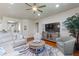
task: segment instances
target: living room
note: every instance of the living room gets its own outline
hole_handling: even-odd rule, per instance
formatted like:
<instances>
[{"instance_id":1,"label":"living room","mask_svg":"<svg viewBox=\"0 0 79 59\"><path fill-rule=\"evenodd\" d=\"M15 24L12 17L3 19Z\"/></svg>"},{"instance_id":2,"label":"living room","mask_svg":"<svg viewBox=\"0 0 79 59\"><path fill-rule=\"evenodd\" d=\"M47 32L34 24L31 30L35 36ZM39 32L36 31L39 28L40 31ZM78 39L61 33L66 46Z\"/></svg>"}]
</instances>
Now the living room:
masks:
<instances>
[{"instance_id":1,"label":"living room","mask_svg":"<svg viewBox=\"0 0 79 59\"><path fill-rule=\"evenodd\" d=\"M70 34L70 30L69 26L68 28L64 25L68 25L64 23L67 19L68 21L68 17L71 17L75 15L76 16L76 20L79 15L79 4L77 3L0 3L0 35L1 33L0 40L1 38L0 45L0 55L3 56L79 56L79 47L75 48L75 44L77 40L76 37L72 36L70 36L71 32ZM62 40L63 42L60 41Z\"/></svg>"}]
</instances>

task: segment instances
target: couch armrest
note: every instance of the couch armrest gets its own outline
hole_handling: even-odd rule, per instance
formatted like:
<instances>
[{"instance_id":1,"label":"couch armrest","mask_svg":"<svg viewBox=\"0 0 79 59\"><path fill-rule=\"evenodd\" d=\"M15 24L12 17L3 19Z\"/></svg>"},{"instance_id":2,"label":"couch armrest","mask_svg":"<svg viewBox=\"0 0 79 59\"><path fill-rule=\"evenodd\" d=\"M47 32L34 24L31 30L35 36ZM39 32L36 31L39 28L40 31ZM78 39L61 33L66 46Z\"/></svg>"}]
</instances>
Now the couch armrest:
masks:
<instances>
[{"instance_id":1,"label":"couch armrest","mask_svg":"<svg viewBox=\"0 0 79 59\"><path fill-rule=\"evenodd\" d=\"M56 38L56 42L62 42L61 38Z\"/></svg>"}]
</instances>

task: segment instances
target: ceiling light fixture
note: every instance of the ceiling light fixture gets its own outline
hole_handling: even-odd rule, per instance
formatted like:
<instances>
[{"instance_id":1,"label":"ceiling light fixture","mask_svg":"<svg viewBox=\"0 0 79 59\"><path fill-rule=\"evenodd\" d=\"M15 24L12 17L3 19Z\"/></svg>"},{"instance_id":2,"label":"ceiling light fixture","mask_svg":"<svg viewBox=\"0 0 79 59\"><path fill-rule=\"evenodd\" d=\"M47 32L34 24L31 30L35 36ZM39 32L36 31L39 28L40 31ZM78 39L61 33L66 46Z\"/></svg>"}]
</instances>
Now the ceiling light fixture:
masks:
<instances>
[{"instance_id":1,"label":"ceiling light fixture","mask_svg":"<svg viewBox=\"0 0 79 59\"><path fill-rule=\"evenodd\" d=\"M30 7L31 8L25 9L28 10L32 10L34 14L37 12L37 11L42 13L44 11L40 9L46 7L46 5L37 6L36 2L35 4L34 2L33 5L26 3L24 3Z\"/></svg>"},{"instance_id":2,"label":"ceiling light fixture","mask_svg":"<svg viewBox=\"0 0 79 59\"><path fill-rule=\"evenodd\" d=\"M37 7L35 6L31 8L34 10L32 11L37 11Z\"/></svg>"},{"instance_id":3,"label":"ceiling light fixture","mask_svg":"<svg viewBox=\"0 0 79 59\"><path fill-rule=\"evenodd\" d=\"M40 16L40 14L37 15Z\"/></svg>"},{"instance_id":4,"label":"ceiling light fixture","mask_svg":"<svg viewBox=\"0 0 79 59\"><path fill-rule=\"evenodd\" d=\"M59 6L59 4L57 4L56 7L57 9Z\"/></svg>"}]
</instances>

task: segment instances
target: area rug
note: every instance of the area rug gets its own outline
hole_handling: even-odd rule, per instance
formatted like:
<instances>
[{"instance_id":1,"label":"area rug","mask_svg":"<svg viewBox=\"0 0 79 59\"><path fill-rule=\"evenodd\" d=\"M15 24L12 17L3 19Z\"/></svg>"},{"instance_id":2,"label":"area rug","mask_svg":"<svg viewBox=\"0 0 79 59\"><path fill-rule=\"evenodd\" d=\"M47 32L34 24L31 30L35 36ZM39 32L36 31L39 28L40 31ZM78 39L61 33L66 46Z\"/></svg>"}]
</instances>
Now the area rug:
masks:
<instances>
[{"instance_id":1,"label":"area rug","mask_svg":"<svg viewBox=\"0 0 79 59\"><path fill-rule=\"evenodd\" d=\"M39 54L35 54L31 52L28 46L24 45L19 47L14 48L14 50L18 52L17 56L64 56L64 55L58 48L52 47L48 45L45 45L45 49L40 53Z\"/></svg>"}]
</instances>

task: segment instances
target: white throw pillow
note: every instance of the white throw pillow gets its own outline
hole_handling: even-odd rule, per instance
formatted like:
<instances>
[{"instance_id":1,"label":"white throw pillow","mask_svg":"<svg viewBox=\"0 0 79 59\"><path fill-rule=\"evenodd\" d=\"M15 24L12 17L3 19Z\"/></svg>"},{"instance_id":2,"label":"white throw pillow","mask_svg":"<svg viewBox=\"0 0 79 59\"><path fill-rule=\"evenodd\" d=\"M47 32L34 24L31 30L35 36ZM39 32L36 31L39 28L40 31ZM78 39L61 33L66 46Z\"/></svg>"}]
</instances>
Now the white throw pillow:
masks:
<instances>
[{"instance_id":1,"label":"white throw pillow","mask_svg":"<svg viewBox=\"0 0 79 59\"><path fill-rule=\"evenodd\" d=\"M42 37L43 36L39 33L36 33L34 36L34 41L32 42L40 42Z\"/></svg>"},{"instance_id":2,"label":"white throw pillow","mask_svg":"<svg viewBox=\"0 0 79 59\"><path fill-rule=\"evenodd\" d=\"M4 55L6 52L4 48L0 47L0 56Z\"/></svg>"},{"instance_id":3,"label":"white throw pillow","mask_svg":"<svg viewBox=\"0 0 79 59\"><path fill-rule=\"evenodd\" d=\"M34 39L37 40L41 40L42 36L40 33L36 33L34 36Z\"/></svg>"}]
</instances>

